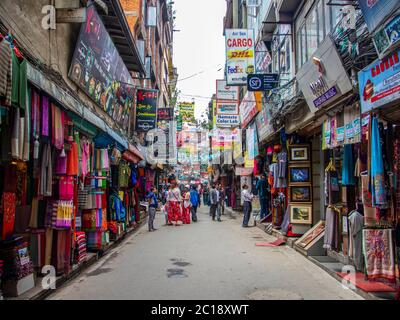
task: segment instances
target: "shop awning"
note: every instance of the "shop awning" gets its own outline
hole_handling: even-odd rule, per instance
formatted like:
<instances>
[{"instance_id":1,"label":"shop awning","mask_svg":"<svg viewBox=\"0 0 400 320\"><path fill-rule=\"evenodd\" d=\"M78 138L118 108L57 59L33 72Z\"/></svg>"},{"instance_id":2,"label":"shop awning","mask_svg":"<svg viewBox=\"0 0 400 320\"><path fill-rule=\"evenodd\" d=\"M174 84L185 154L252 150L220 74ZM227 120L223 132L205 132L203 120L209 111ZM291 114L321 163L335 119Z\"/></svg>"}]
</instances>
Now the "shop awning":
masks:
<instances>
[{"instance_id":1,"label":"shop awning","mask_svg":"<svg viewBox=\"0 0 400 320\"><path fill-rule=\"evenodd\" d=\"M122 158L126 161L133 163L138 163L141 161L145 160L145 158L136 147L131 144L129 144L128 147L128 149L124 151L123 155L122 153Z\"/></svg>"},{"instance_id":2,"label":"shop awning","mask_svg":"<svg viewBox=\"0 0 400 320\"><path fill-rule=\"evenodd\" d=\"M94 139L95 147L98 148L107 148L111 146L115 146L119 151L124 152L128 147L128 143L110 129L108 133L104 132L97 135Z\"/></svg>"},{"instance_id":3,"label":"shop awning","mask_svg":"<svg viewBox=\"0 0 400 320\"><path fill-rule=\"evenodd\" d=\"M99 129L95 126L81 117L72 112L68 112L68 115L73 122L74 123L74 127L78 130L90 137L93 137L97 135L99 131Z\"/></svg>"}]
</instances>

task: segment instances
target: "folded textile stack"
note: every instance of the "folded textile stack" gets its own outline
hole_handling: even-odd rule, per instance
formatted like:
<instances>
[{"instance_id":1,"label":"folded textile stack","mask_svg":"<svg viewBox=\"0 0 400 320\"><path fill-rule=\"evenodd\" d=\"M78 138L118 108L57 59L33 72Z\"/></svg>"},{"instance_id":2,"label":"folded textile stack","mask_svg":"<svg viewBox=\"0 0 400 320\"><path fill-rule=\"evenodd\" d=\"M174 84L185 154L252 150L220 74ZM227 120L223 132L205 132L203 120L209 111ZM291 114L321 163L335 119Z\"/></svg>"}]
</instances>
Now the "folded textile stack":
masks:
<instances>
[{"instance_id":1,"label":"folded textile stack","mask_svg":"<svg viewBox=\"0 0 400 320\"><path fill-rule=\"evenodd\" d=\"M103 250L106 243L106 237L105 232L99 232L95 231L97 232L88 232L87 235L87 248L91 250Z\"/></svg>"},{"instance_id":2,"label":"folded textile stack","mask_svg":"<svg viewBox=\"0 0 400 320\"><path fill-rule=\"evenodd\" d=\"M23 244L5 249L0 250L0 254L4 262L3 269L3 280L14 280L18 281L33 273L34 269L33 264L30 258L28 250L28 243L23 243Z\"/></svg>"},{"instance_id":3,"label":"folded textile stack","mask_svg":"<svg viewBox=\"0 0 400 320\"><path fill-rule=\"evenodd\" d=\"M85 232L76 232L75 235L76 239L75 254L75 263L80 264L86 261L86 255L87 257L86 250L86 236Z\"/></svg>"}]
</instances>

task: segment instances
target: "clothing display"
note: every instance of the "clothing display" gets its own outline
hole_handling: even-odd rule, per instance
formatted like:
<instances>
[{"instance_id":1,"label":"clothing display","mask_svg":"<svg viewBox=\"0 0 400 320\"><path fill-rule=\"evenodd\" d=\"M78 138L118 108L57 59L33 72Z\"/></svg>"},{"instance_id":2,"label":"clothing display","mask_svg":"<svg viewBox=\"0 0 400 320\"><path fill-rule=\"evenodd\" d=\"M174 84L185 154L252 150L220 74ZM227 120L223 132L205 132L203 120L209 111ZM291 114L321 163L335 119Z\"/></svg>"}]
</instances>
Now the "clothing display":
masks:
<instances>
[{"instance_id":1,"label":"clothing display","mask_svg":"<svg viewBox=\"0 0 400 320\"><path fill-rule=\"evenodd\" d=\"M353 211L349 214L350 230L350 254L356 266L357 270L363 270L364 262L362 251L362 235L364 224L364 216L357 211Z\"/></svg>"},{"instance_id":2,"label":"clothing display","mask_svg":"<svg viewBox=\"0 0 400 320\"><path fill-rule=\"evenodd\" d=\"M368 279L373 280L388 280L386 281L394 282L396 278L395 273L395 264L393 240L393 230L389 229L363 229L363 250L365 258L366 272Z\"/></svg>"}]
</instances>

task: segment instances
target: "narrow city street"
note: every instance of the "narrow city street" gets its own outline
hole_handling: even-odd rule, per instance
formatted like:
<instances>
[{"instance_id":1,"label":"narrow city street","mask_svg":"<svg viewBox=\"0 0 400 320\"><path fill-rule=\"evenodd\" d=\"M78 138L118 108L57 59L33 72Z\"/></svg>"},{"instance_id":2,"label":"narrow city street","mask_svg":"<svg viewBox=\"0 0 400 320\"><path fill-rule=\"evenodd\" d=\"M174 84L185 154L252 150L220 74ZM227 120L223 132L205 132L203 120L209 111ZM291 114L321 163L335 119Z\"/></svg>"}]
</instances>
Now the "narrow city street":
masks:
<instances>
[{"instance_id":1,"label":"narrow city street","mask_svg":"<svg viewBox=\"0 0 400 320\"><path fill-rule=\"evenodd\" d=\"M157 213L156 232L149 233L144 225L138 232L77 278L58 290L48 299L97 299L182 300L192 299L205 300L223 299L234 300L242 300L246 299L257 300L288 299L292 300L325 299L335 300L350 299L362 299L352 291L343 289L340 283L291 248L285 246L273 248L254 246L259 242L268 242L276 240L258 228L241 229L241 217L232 218L228 215L223 216L223 222L212 222L207 212L207 208L202 207L198 223L179 227L163 226L164 217Z\"/></svg>"}]
</instances>

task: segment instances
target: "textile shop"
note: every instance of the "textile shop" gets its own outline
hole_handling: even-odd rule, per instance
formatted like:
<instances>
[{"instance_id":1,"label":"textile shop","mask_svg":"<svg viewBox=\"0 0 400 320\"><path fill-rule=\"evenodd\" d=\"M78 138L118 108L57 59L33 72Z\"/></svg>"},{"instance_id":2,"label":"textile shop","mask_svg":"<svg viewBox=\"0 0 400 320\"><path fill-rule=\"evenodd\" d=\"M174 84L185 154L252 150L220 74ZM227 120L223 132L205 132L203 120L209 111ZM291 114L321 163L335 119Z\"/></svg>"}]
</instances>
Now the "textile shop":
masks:
<instances>
[{"instance_id":1,"label":"textile shop","mask_svg":"<svg viewBox=\"0 0 400 320\"><path fill-rule=\"evenodd\" d=\"M27 80L27 69L30 65L14 45L11 36L0 38L0 70L1 140L0 171L0 264L1 286L4 296L19 296L40 282L43 266L53 266L57 276L68 275L76 266L85 263L89 252L103 251L128 230L138 224L144 216L139 203L145 188L145 169L138 167L138 162L143 159L134 147L116 138L117 134L100 130L97 126L72 112L51 95Z\"/></svg>"}]
</instances>

